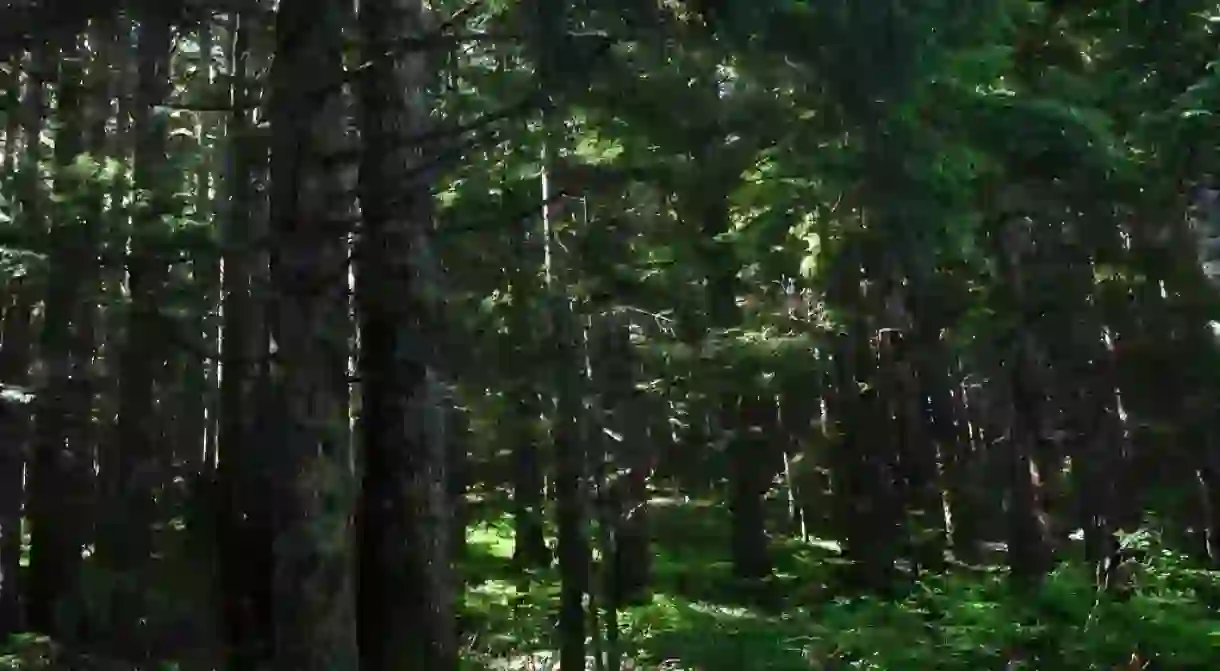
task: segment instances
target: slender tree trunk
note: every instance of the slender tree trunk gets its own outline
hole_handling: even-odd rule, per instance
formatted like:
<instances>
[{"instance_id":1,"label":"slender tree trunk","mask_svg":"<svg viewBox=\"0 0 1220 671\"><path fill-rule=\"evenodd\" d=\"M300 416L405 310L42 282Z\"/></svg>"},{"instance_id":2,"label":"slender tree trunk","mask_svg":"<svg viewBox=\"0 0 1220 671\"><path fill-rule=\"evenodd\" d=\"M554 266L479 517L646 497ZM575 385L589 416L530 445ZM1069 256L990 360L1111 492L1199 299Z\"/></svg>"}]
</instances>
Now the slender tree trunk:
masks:
<instances>
[{"instance_id":1,"label":"slender tree trunk","mask_svg":"<svg viewBox=\"0 0 1220 671\"><path fill-rule=\"evenodd\" d=\"M981 559L978 550L981 539L982 523L979 507L983 498L977 477L978 459L970 439L967 410L964 405L964 395L949 382L946 357L934 356L920 372L922 393L930 402L931 429L940 445L946 484L947 507L949 511L950 541L954 557L958 560L970 564L978 563ZM939 348L941 344L923 346Z\"/></svg>"},{"instance_id":2,"label":"slender tree trunk","mask_svg":"<svg viewBox=\"0 0 1220 671\"><path fill-rule=\"evenodd\" d=\"M587 528L587 517L589 513L587 483L587 447L580 426L583 410L580 360L578 342L579 335L575 327L576 314L566 296L551 296L551 311L555 346L552 367L556 379L554 433L555 457L555 479L558 537L558 562L561 581L559 627L561 668L584 668L586 663L585 640L587 633L584 600L590 589L589 581L591 560Z\"/></svg>"},{"instance_id":3,"label":"slender tree trunk","mask_svg":"<svg viewBox=\"0 0 1220 671\"><path fill-rule=\"evenodd\" d=\"M233 110L228 117L225 185L226 199L220 233L223 244L222 328L217 469L213 498L216 506L218 580L221 592L221 614L227 647L227 666L235 671L251 671L264 668L270 659L273 597L270 592L272 578L271 521L265 499L272 475L253 433L256 407L255 383L262 375L268 352L264 323L252 297L252 281L265 276L266 256L252 249L258 197L253 188L259 165L265 165L266 156L255 135L251 115L260 90L248 78L251 24L241 13L234 13L230 20L230 70L229 97Z\"/></svg>"},{"instance_id":4,"label":"slender tree trunk","mask_svg":"<svg viewBox=\"0 0 1220 671\"><path fill-rule=\"evenodd\" d=\"M202 344L198 351L187 353L184 362L179 439L174 441L181 451L178 461L188 470L210 475L215 466L217 433L217 362L207 360L205 352L219 352L219 325L213 311L220 297L220 258L218 254L208 253L192 263L192 278L200 301L196 311L193 332L198 333ZM197 112L197 130L199 158L195 174L195 220L202 224L215 220L213 191L218 191L213 146L221 127L214 112ZM208 14L201 23L199 29L199 45L203 62L200 67L208 100L217 100L213 55L216 43L212 17Z\"/></svg>"},{"instance_id":5,"label":"slender tree trunk","mask_svg":"<svg viewBox=\"0 0 1220 671\"><path fill-rule=\"evenodd\" d=\"M20 632L23 624L20 574L21 570L23 482L29 426L28 407L22 402L8 398L0 403L0 637ZM33 334L32 329L33 295L20 279L11 283L7 294L8 302L3 313L3 329L0 344L0 380L19 389L28 386Z\"/></svg>"},{"instance_id":6,"label":"slender tree trunk","mask_svg":"<svg viewBox=\"0 0 1220 671\"><path fill-rule=\"evenodd\" d=\"M518 365L514 367L514 414L511 420L513 462L512 483L514 530L514 563L523 568L545 567L551 563L551 555L545 540L545 500L542 451L540 445L539 420L544 412L535 377L540 367L545 365L541 340L532 333L541 307L538 300L538 275L543 247L538 231L528 229L513 239L517 257L511 271L512 329L516 342L510 356L515 357Z\"/></svg>"},{"instance_id":7,"label":"slender tree trunk","mask_svg":"<svg viewBox=\"0 0 1220 671\"><path fill-rule=\"evenodd\" d=\"M0 638L19 632L24 625L21 576L23 483L30 442L29 405L8 400L0 408ZM18 220L19 230L35 238L43 234L41 199L37 174L40 144L38 140L43 120L44 88L31 67L24 97L16 84L18 70L13 68L13 85L5 92L10 109L21 109L22 115L10 114L6 128L3 173L20 207ZM0 347L0 380L19 388L29 385L29 369L33 351L32 313L35 298L19 277L7 287ZM18 160L18 119L25 116L25 145L19 172L13 173Z\"/></svg>"},{"instance_id":8,"label":"slender tree trunk","mask_svg":"<svg viewBox=\"0 0 1220 671\"><path fill-rule=\"evenodd\" d=\"M46 382L36 403L33 455L29 471L29 518L32 527L28 592L29 627L69 642L85 636L77 591L90 507L89 490L92 462L89 446L81 445L81 425L88 420L90 393L75 364L77 343L72 321L82 292L80 268L89 268L91 251L84 247L83 224L69 219L66 212L50 229L50 268L38 345L45 362ZM81 60L76 26L66 26L56 35L60 49L56 113L60 124L55 143L55 190L66 198L79 187L69 168L83 150ZM55 69L49 45L35 44L30 75L36 78L48 78Z\"/></svg>"},{"instance_id":9,"label":"slender tree trunk","mask_svg":"<svg viewBox=\"0 0 1220 671\"><path fill-rule=\"evenodd\" d=\"M171 41L169 17L152 12L141 15L137 55L139 72L134 119L135 153L135 187L148 198L135 209L130 253L127 258L128 284L132 305L119 364L119 411L114 450L117 455L117 481L121 524L116 524L109 530L121 537L111 543L113 568L128 587L116 590L111 619L118 648L137 659L146 658L147 643L140 631L148 614L142 593L147 567L153 552L153 525L156 517L155 490L160 481L164 455L159 455L160 431L153 387L165 360L164 324L159 311L167 268L154 241L161 235L162 217L168 214L167 149L169 127L166 114L155 109L164 103L169 85L169 56Z\"/></svg>"}]
</instances>

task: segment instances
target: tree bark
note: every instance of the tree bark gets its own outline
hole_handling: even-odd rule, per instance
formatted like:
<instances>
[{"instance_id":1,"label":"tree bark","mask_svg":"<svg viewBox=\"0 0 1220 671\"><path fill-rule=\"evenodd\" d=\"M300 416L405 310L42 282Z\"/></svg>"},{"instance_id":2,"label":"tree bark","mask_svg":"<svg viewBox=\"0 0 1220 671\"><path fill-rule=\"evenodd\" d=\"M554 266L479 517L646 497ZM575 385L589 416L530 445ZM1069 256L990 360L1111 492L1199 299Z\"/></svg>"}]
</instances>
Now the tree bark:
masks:
<instances>
[{"instance_id":1,"label":"tree bark","mask_svg":"<svg viewBox=\"0 0 1220 671\"><path fill-rule=\"evenodd\" d=\"M336 225L350 210L351 187L341 164L327 158L347 148L343 97L342 30L348 6L341 0L286 0L280 3L276 23L276 54L271 73L272 101L271 218L274 240L271 274L275 293L271 333L278 348L272 366L274 400L284 411L283 439L268 446L275 454L276 476L273 485L274 552L274 668L280 671L336 671L359 668L353 583L353 519L357 490L352 464L346 394L348 313L346 232Z\"/></svg>"},{"instance_id":2,"label":"tree bark","mask_svg":"<svg viewBox=\"0 0 1220 671\"><path fill-rule=\"evenodd\" d=\"M447 487L443 404L439 388L438 277L429 242L433 209L426 168L432 152L419 139L427 129L429 111L424 96L433 75L424 51L401 49L402 39L428 33L427 10L421 0L364 0L358 17L367 68L359 84L363 145L360 178L363 225L357 248L357 310L360 324L361 434L364 462L363 489L360 505L359 631L361 667L367 671L385 671L413 668L443 671L457 668L450 538L452 524Z\"/></svg>"}]
</instances>

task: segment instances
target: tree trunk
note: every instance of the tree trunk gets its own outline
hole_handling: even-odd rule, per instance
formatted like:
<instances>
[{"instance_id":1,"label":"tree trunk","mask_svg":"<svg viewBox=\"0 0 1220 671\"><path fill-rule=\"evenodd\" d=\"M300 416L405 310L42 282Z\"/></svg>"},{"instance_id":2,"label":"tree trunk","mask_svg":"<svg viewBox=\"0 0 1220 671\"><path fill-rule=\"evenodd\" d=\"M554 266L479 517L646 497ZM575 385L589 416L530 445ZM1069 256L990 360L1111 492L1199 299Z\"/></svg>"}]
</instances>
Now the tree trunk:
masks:
<instances>
[{"instance_id":1,"label":"tree trunk","mask_svg":"<svg viewBox=\"0 0 1220 671\"><path fill-rule=\"evenodd\" d=\"M759 399L745 397L728 389L717 389L714 395L720 428L728 435L729 491L729 507L731 514L731 552L734 576L744 580L758 580L770 575L772 568L762 499L766 491L766 479L770 461L759 453L759 435L770 421L760 424ZM700 192L689 194L689 210L702 232L701 262L706 279L705 302L712 331L708 337L720 337L719 330L732 328L739 323L741 315L736 303L738 263L730 247L719 238L730 229L728 198L731 183L737 177L719 163L719 158L712 149L698 152ZM716 138L710 141L718 144L722 139Z\"/></svg>"},{"instance_id":2,"label":"tree trunk","mask_svg":"<svg viewBox=\"0 0 1220 671\"><path fill-rule=\"evenodd\" d=\"M81 444L84 423L89 421L91 395L88 382L79 378L77 333L73 329L73 318L82 295L82 268L90 268L93 250L85 248L82 222L69 220L65 211L50 229L50 263L39 347L45 362L46 382L36 401L33 455L30 465L28 515L32 527L28 592L29 628L69 643L85 635L77 590L90 506L89 491L93 457L90 446ZM77 26L65 26L56 39L61 46L56 113L60 124L55 143L55 191L67 198L80 186L69 169L83 149L81 62L82 54L77 45ZM47 77L55 70L48 45L35 44L30 73L34 78Z\"/></svg>"},{"instance_id":3,"label":"tree trunk","mask_svg":"<svg viewBox=\"0 0 1220 671\"><path fill-rule=\"evenodd\" d=\"M534 377L544 362L541 339L535 336L533 323L539 316L537 274L542 248L538 232L527 230L515 238L516 258L511 273L513 335L516 342L510 355L515 357L513 405L514 412L510 422L513 460L512 485L514 528L514 563L521 568L545 567L552 562L545 540L545 500L542 452L538 427L542 412L542 405Z\"/></svg>"},{"instance_id":4,"label":"tree trunk","mask_svg":"<svg viewBox=\"0 0 1220 671\"><path fill-rule=\"evenodd\" d=\"M112 449L117 456L116 480L120 520L109 526L111 555L107 557L123 587L117 590L110 614L116 648L135 659L145 659L148 645L140 631L148 616L143 596L146 571L153 552L153 526L156 516L155 490L160 483L165 456L157 453L161 435L153 387L164 365L167 350L163 335L166 328L159 311L167 268L155 241L164 234L162 218L169 214L173 186L167 182L168 113L155 110L165 102L169 84L170 25L168 16L153 12L142 14L138 39L138 79L134 117L135 153L135 187L148 196L135 210L127 268L131 308L119 361L119 404L118 421Z\"/></svg>"},{"instance_id":5,"label":"tree trunk","mask_svg":"<svg viewBox=\"0 0 1220 671\"><path fill-rule=\"evenodd\" d=\"M346 232L334 224L350 211L351 188L342 166L329 158L347 148L343 99L342 32L347 6L342 0L286 0L279 5L276 23L276 54L271 73L272 183L271 218L274 240L271 274L276 296L272 311L272 335L278 347L272 367L274 400L284 410L283 442L271 443L277 476L273 484L274 556L274 668L280 671L324 671L358 669L351 526L357 489L352 471L346 396L348 308Z\"/></svg>"},{"instance_id":6,"label":"tree trunk","mask_svg":"<svg viewBox=\"0 0 1220 671\"><path fill-rule=\"evenodd\" d=\"M1033 335L1023 328L1014 334L1016 355L1006 365L1013 407L1012 419L1005 448L1005 467L1008 477L1008 553L1011 578L1020 585L1038 581L1051 567L1050 539L1044 512L1040 508L1039 488L1041 484L1035 458L1042 437L1043 424L1041 412L1043 400L1034 381L1037 358ZM1007 285L1012 306L1023 311L1027 306L1021 269L1022 251L1027 247L1026 232L1014 229L1022 222L1005 222L1005 228L997 237L996 257L1000 268L999 280Z\"/></svg>"},{"instance_id":7,"label":"tree trunk","mask_svg":"<svg viewBox=\"0 0 1220 671\"><path fill-rule=\"evenodd\" d=\"M23 397L20 404L7 397L0 407L0 638L19 632L24 625L21 573L23 482L30 446L30 407ZM33 61L23 96L15 84L17 77L14 69L14 86L6 93L12 109L21 109L22 115L10 114L5 134L4 175L9 178L20 209L19 230L35 239L43 234L45 225L37 169L41 148L38 140L43 124L45 91L33 68L39 62ZM0 381L19 388L30 385L29 371L33 350L33 330L32 315L35 299L20 277L7 286L2 338L0 342ZM19 129L24 131L25 147L20 159L20 170L14 174L13 167L18 161L17 136ZM23 130L18 124L19 117L25 120Z\"/></svg>"},{"instance_id":8,"label":"tree trunk","mask_svg":"<svg viewBox=\"0 0 1220 671\"><path fill-rule=\"evenodd\" d=\"M433 211L427 167L433 153L417 139L426 133L429 113L423 95L432 78L425 52L401 49L401 40L428 32L426 9L421 0L366 0L360 4L359 25L368 66L360 83L363 148L359 182L364 221L357 252L357 311L360 321L361 437L363 441L364 475L360 512L359 625L361 667L367 671L414 668L444 671L457 668L450 535L452 530L445 474L447 456L442 427L444 416L438 378L438 279L429 241Z\"/></svg>"},{"instance_id":9,"label":"tree trunk","mask_svg":"<svg viewBox=\"0 0 1220 671\"><path fill-rule=\"evenodd\" d=\"M900 332L892 331L882 335L883 356L893 378L892 410L899 440L899 464L908 511L916 516L913 527L912 548L912 560L917 570L938 573L944 568L945 530L944 501L940 484L937 452L925 411L921 389L908 343Z\"/></svg>"},{"instance_id":10,"label":"tree trunk","mask_svg":"<svg viewBox=\"0 0 1220 671\"><path fill-rule=\"evenodd\" d=\"M618 474L609 485L608 496L613 503L615 528L611 572L613 588L609 593L613 608L646 602L651 570L652 556L648 518L648 483L651 476L653 458L649 432L651 409L644 392L637 387L639 364L630 339L630 323L612 319L603 327L604 339L599 366L605 375L602 386L615 431L621 435L620 447L613 451L612 461Z\"/></svg>"},{"instance_id":11,"label":"tree trunk","mask_svg":"<svg viewBox=\"0 0 1220 671\"><path fill-rule=\"evenodd\" d=\"M256 408L255 383L265 365L268 348L262 319L251 295L252 280L264 277L267 258L251 249L257 197L253 188L257 166L265 163L266 156L254 138L250 115L259 90L247 77L251 27L243 15L234 12L230 20L230 104L225 184L227 207L222 213L220 237L223 242L222 331L217 468L214 490L216 541L221 610L227 653L226 666L236 671L252 671L265 667L270 658L273 597L269 594L272 577L271 521L264 501L272 476L253 433Z\"/></svg>"},{"instance_id":12,"label":"tree trunk","mask_svg":"<svg viewBox=\"0 0 1220 671\"><path fill-rule=\"evenodd\" d=\"M556 473L555 479L558 537L558 562L561 581L559 627L561 668L585 669L585 639L586 635L584 599L589 592L590 560L589 542L586 527L589 510L587 486L587 450L580 424L583 414L580 356L575 325L576 317L567 297L553 296L551 312L555 345L552 367L556 379L554 433Z\"/></svg>"},{"instance_id":13,"label":"tree trunk","mask_svg":"<svg viewBox=\"0 0 1220 671\"><path fill-rule=\"evenodd\" d=\"M29 425L28 407L24 400L10 396L0 400L0 637L18 633L23 625L21 587L22 518L23 484ZM0 381L22 391L29 383L29 367L31 358L33 297L21 281L11 282L7 295L8 301L3 313L3 330L0 345Z\"/></svg>"}]
</instances>

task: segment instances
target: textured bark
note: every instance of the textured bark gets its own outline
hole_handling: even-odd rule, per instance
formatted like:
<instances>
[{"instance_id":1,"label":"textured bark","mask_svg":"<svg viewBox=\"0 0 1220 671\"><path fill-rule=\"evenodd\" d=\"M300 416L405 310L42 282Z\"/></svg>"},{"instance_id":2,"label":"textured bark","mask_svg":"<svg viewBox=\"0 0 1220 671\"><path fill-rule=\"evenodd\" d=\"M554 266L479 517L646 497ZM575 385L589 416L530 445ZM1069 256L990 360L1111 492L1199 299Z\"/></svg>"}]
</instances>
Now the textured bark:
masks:
<instances>
[{"instance_id":1,"label":"textured bark","mask_svg":"<svg viewBox=\"0 0 1220 671\"><path fill-rule=\"evenodd\" d=\"M339 0L287 0L279 5L276 23L276 53L271 75L271 218L274 240L271 275L275 292L271 328L277 351L272 367L272 398L285 414L280 436L265 448L273 451L276 476L273 482L274 566L274 668L280 671L339 671L358 668L353 581L353 520L356 489L351 463L346 391L347 362L346 233L338 223L349 210L350 186L341 165L326 158L346 148L342 78L342 30L347 4Z\"/></svg>"},{"instance_id":2,"label":"textured bark","mask_svg":"<svg viewBox=\"0 0 1220 671\"><path fill-rule=\"evenodd\" d=\"M425 132L429 112L424 97L432 76L424 52L401 49L402 39L428 32L426 10L421 0L364 0L358 17L367 67L359 84L363 148L359 183L363 218L357 249L357 303L361 348L359 367L362 408L359 427L364 469L360 507L359 630L361 667L367 671L384 671L413 668L446 671L457 666L449 534L452 528L446 493L444 419L437 368L438 275L430 251L432 205L426 167L433 153L416 138Z\"/></svg>"},{"instance_id":3,"label":"textured bark","mask_svg":"<svg viewBox=\"0 0 1220 671\"><path fill-rule=\"evenodd\" d=\"M215 468L218 432L216 419L218 380L216 362L206 360L206 352L219 351L220 325L213 309L221 298L221 257L208 252L192 263L192 277L200 300L193 323L193 330L201 335L202 347L184 354L177 438L174 442L177 453L176 462L185 470L209 474ZM212 191L219 193L214 144L222 129L219 115L213 112L198 112L197 136L200 159L194 176L195 188L195 220L202 222L216 220L216 201ZM199 69L206 82L204 89L210 97L217 93L213 56L216 44L213 20L209 17L199 25L200 54L205 58Z\"/></svg>"}]
</instances>

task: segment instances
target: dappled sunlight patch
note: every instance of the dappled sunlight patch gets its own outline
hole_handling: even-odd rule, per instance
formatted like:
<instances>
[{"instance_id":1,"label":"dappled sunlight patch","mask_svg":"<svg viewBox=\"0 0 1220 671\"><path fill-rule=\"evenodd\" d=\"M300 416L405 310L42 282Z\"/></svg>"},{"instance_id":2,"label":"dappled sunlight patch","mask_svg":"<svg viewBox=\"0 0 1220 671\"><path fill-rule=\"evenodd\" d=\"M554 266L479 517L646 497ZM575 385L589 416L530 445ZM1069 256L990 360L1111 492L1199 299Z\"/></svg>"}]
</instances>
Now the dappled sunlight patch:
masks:
<instances>
[{"instance_id":1,"label":"dappled sunlight patch","mask_svg":"<svg viewBox=\"0 0 1220 671\"><path fill-rule=\"evenodd\" d=\"M489 554L504 559L512 559L514 538L511 526L507 526L502 520L494 520L481 522L471 525L467 532L467 540L469 545L477 546Z\"/></svg>"}]
</instances>

